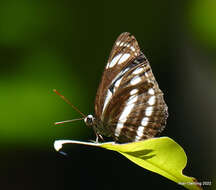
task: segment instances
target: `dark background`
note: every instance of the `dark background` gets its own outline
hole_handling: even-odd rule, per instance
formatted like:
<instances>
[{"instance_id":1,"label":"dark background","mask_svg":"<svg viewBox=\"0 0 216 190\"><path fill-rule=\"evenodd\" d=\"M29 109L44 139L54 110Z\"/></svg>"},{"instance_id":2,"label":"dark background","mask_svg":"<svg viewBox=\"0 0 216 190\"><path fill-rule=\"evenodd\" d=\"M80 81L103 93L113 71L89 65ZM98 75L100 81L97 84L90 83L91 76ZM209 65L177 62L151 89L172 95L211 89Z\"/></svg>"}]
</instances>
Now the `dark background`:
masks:
<instances>
[{"instance_id":1,"label":"dark background","mask_svg":"<svg viewBox=\"0 0 216 190\"><path fill-rule=\"evenodd\" d=\"M135 35L143 51L150 61L155 76L165 95L165 99L169 108L169 115L167 127L161 135L171 137L183 147L187 154L188 164L184 171L188 175L196 177L200 181L211 181L214 185L205 189L214 189L215 169L215 150L216 96L216 2L211 0L173 1L169 0L161 1L113 1L61 1L55 0L49 1L9 0L0 2L0 120L0 189L10 190L14 189L18 190L29 189L33 190L44 189L162 189L185 189L180 186L159 175L140 168L116 152L95 148L76 145L66 145L66 151L69 156L65 157L55 151L53 145L54 139L69 139L86 140L95 139L94 133L81 121L70 123L61 127L54 127L53 122L81 117L73 109L52 92L53 87L57 89L75 104L84 114L93 113L94 109L94 99L98 85L112 46L115 40L120 33L127 31Z\"/></svg>"}]
</instances>

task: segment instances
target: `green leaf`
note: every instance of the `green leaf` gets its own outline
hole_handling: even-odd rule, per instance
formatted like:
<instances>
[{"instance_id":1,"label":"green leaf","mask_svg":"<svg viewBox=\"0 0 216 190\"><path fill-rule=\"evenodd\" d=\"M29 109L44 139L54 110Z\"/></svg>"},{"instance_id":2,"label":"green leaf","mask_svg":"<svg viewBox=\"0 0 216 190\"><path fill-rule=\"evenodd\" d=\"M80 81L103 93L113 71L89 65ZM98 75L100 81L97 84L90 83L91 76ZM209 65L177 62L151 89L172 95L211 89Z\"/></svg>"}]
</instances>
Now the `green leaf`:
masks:
<instances>
[{"instance_id":1,"label":"green leaf","mask_svg":"<svg viewBox=\"0 0 216 190\"><path fill-rule=\"evenodd\" d=\"M54 146L57 151L61 149L63 144L67 143L88 145L93 146L100 147L119 152L121 154L136 164L146 169L159 174L181 185L190 190L198 190L202 189L198 182L197 182L195 178L183 175L182 171L185 167L187 163L187 158L183 148L179 145L173 140L167 137L161 137L159 138L154 138L146 140L131 143L119 144L113 142L103 143L93 143L77 141L67 140L59 140L55 141Z\"/></svg>"}]
</instances>

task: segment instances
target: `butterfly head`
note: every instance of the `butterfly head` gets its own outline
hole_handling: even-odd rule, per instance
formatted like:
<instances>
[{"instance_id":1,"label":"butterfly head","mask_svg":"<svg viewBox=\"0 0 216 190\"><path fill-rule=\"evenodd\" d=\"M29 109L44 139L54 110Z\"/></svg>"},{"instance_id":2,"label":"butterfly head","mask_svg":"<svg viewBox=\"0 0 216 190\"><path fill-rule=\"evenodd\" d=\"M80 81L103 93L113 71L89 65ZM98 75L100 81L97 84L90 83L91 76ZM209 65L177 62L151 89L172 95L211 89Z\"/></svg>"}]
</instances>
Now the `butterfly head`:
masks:
<instances>
[{"instance_id":1,"label":"butterfly head","mask_svg":"<svg viewBox=\"0 0 216 190\"><path fill-rule=\"evenodd\" d=\"M84 118L84 122L85 122L87 126L94 126L95 124L95 119L92 115L88 115Z\"/></svg>"}]
</instances>

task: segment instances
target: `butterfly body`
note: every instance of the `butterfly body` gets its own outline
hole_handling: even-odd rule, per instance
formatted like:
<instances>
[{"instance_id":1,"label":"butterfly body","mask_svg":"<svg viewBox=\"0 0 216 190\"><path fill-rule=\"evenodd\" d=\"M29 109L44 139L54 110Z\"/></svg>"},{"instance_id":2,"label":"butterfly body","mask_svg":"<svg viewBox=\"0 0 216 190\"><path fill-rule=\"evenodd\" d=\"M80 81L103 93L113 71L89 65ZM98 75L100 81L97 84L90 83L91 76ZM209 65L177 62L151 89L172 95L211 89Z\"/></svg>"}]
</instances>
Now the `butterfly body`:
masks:
<instances>
[{"instance_id":1,"label":"butterfly body","mask_svg":"<svg viewBox=\"0 0 216 190\"><path fill-rule=\"evenodd\" d=\"M89 115L85 117L84 122L85 122L87 126L89 126L93 128L97 136L98 135L103 135L109 137L111 137L111 133L112 134L110 130L110 129L105 122L103 122L100 120L91 115Z\"/></svg>"},{"instance_id":2,"label":"butterfly body","mask_svg":"<svg viewBox=\"0 0 216 190\"><path fill-rule=\"evenodd\" d=\"M90 126L95 130L96 134L111 137L116 141L121 143L137 141L154 137L164 129L168 115L168 109L163 98L163 94L158 85L152 72L149 62L139 48L138 43L135 38L135 37L126 32L118 37L114 45L103 74L102 79L97 92L95 102L95 116L89 115L85 118L85 123Z\"/></svg>"}]
</instances>

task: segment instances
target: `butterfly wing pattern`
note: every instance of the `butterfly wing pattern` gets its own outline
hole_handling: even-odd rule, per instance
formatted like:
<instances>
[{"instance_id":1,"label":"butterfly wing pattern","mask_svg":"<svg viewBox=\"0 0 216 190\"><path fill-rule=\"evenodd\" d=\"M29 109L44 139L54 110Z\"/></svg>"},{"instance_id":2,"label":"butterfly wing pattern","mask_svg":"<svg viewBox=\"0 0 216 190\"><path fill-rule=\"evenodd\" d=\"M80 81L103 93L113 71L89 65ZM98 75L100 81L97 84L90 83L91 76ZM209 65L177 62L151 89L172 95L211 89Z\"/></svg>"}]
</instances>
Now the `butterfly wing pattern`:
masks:
<instances>
[{"instance_id":1,"label":"butterfly wing pattern","mask_svg":"<svg viewBox=\"0 0 216 190\"><path fill-rule=\"evenodd\" d=\"M95 113L97 118L100 118L102 114L103 110L103 109L108 102L109 97L110 94L108 90L114 78L121 73L124 67L138 55L140 54L140 50L137 42L135 38L128 33L122 33L117 39L113 46L112 50L109 57L108 62L104 71L101 82L98 89L96 96L95 105ZM108 99L106 99L106 98L108 94Z\"/></svg>"},{"instance_id":2,"label":"butterfly wing pattern","mask_svg":"<svg viewBox=\"0 0 216 190\"><path fill-rule=\"evenodd\" d=\"M162 91L159 88L151 69L149 62L141 51L135 37L129 33L125 32L118 37L113 47L102 77L96 96L95 105L95 117L92 125L95 131L99 135L111 136L115 141L120 143L137 141L154 137L164 129L168 115L168 109L164 100Z\"/></svg>"}]
</instances>

